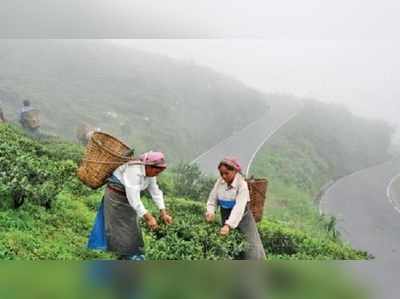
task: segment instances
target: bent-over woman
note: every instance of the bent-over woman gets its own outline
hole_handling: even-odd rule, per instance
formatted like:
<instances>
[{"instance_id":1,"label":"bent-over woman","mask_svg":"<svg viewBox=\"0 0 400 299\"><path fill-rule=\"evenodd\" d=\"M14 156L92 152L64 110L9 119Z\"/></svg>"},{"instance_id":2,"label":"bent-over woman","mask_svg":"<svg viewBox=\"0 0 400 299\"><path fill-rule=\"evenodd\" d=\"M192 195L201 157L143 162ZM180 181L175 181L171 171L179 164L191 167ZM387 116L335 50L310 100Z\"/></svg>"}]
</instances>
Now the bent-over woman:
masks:
<instances>
[{"instance_id":1,"label":"bent-over woman","mask_svg":"<svg viewBox=\"0 0 400 299\"><path fill-rule=\"evenodd\" d=\"M158 225L156 218L149 212L147 211L140 198L141 191L148 190L153 200L160 212L160 217L165 224L172 224L172 217L166 212L163 194L158 185L156 178L167 166L163 153L159 152L148 152L140 156L140 160L127 162L116 169L108 180L103 201L98 213L93 229L89 238L88 247L92 249L101 249L110 251L116 253L121 259L134 260L144 260L144 243L141 230L139 224L139 219L143 218L148 226L152 230L157 229Z\"/></svg>"},{"instance_id":2,"label":"bent-over woman","mask_svg":"<svg viewBox=\"0 0 400 299\"><path fill-rule=\"evenodd\" d=\"M231 230L238 228L244 234L249 246L245 254L245 259L252 260L264 260L266 256L256 225L254 218L249 207L250 197L248 187L244 177L241 173L241 167L237 159L230 157L226 157L219 163L218 168L221 176L216 182L209 196L207 203L207 210L205 216L208 223L214 221L217 208L220 207L222 226L220 233L223 236L228 235Z\"/></svg>"}]
</instances>

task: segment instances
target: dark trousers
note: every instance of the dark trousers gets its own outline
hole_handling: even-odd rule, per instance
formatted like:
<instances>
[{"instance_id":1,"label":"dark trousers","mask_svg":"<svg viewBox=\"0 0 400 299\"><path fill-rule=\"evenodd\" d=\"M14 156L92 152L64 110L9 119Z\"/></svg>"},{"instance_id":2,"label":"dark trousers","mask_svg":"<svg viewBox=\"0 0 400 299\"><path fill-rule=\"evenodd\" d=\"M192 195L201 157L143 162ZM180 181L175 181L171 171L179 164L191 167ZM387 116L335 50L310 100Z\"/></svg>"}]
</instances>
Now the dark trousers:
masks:
<instances>
[{"instance_id":1,"label":"dark trousers","mask_svg":"<svg viewBox=\"0 0 400 299\"><path fill-rule=\"evenodd\" d=\"M140 255L144 254L144 243L141 229L139 224L139 220L135 211L129 204L126 196L122 195L110 190L107 188L105 193L104 202L104 210L105 226L108 249L109 250L121 256L125 256Z\"/></svg>"},{"instance_id":2,"label":"dark trousers","mask_svg":"<svg viewBox=\"0 0 400 299\"><path fill-rule=\"evenodd\" d=\"M252 214L247 205L243 217L238 226L238 229L243 233L248 244L248 248L245 253L245 260L265 260L266 256L260 236L257 229L256 223ZM221 216L223 225L229 217L232 209L227 209L221 208Z\"/></svg>"}]
</instances>

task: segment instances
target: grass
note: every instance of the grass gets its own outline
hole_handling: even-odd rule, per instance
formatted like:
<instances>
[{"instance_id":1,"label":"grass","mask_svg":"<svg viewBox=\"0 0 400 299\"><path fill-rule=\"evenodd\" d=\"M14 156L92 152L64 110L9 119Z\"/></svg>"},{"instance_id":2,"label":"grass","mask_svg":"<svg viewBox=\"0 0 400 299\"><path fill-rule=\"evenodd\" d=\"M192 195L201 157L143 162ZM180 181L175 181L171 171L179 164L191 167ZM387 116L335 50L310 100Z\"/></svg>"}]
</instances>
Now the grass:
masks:
<instances>
[{"instance_id":1,"label":"grass","mask_svg":"<svg viewBox=\"0 0 400 299\"><path fill-rule=\"evenodd\" d=\"M319 190L319 188L330 178L329 167L317 154L310 143L304 141L302 145L294 144L284 136L274 136L270 143L264 146L257 155L250 172L256 176L268 178L269 183L265 213L266 218L273 220L322 238L332 238L332 232L327 229L330 220L319 215L319 210L315 201L315 197Z\"/></svg>"},{"instance_id":2,"label":"grass","mask_svg":"<svg viewBox=\"0 0 400 299\"><path fill-rule=\"evenodd\" d=\"M31 140L17 129L10 126L1 126L0 132L7 142L0 145L3 157L0 161L5 170L10 168L13 174L29 183L29 188L24 204L17 209L12 206L15 178L1 172L1 186L6 187L3 191L0 206L0 260L71 260L114 259L113 254L90 251L85 247L102 195L102 190L94 191L84 187L75 177L76 163L82 153L81 148L65 143L63 152L58 150L59 142ZM288 188L287 183L281 181L282 174L277 173L275 177L271 177L271 208L267 207L268 217L258 226L269 258L289 260L297 259L316 260L339 259L365 259L369 256L364 252L354 250L338 241L317 215L305 192L300 191L299 181ZM227 238L223 239L218 235L219 224L207 225L203 218L205 204L201 197L209 182L205 180L199 180L204 187L193 193L182 190L185 195L181 198L176 194L177 184L182 184L178 177L172 173L164 173L160 183L167 196L167 205L171 210L175 219L175 225L163 228L155 234L145 230L145 239L149 249L149 259L184 259L188 260L211 259L228 259L240 254L244 246L242 237L236 230ZM33 201L29 194L38 195L38 191L50 201L51 207L39 197ZM185 171L193 174L192 180L198 180L200 174L191 168L184 168ZM52 183L60 185L60 192L49 187ZM29 157L29 165L21 162L27 162L21 157ZM47 184L42 188L43 178ZM49 162L43 163L44 159Z\"/></svg>"}]
</instances>

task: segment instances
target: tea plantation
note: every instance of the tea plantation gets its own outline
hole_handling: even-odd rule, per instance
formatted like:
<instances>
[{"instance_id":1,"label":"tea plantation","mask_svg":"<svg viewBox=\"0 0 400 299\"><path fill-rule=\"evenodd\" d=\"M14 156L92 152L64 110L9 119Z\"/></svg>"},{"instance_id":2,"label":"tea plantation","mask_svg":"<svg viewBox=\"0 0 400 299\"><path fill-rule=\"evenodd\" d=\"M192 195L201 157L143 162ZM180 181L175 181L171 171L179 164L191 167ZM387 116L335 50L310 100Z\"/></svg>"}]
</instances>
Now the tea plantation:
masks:
<instances>
[{"instance_id":1,"label":"tea plantation","mask_svg":"<svg viewBox=\"0 0 400 299\"><path fill-rule=\"evenodd\" d=\"M0 124L0 260L67 260L116 259L111 253L89 251L85 246L95 217L96 211L102 197L102 190L90 190L80 183L75 174L76 169L83 152L83 147L53 137L34 140L24 134L20 129L8 124ZM174 218L174 224L167 227L162 225L158 231L150 232L144 227L147 260L225 260L240 257L247 245L240 233L236 231L223 238L218 235L219 224L206 224L203 218L205 198L190 199L186 197L179 197L173 192L176 184L180 182L173 171L168 171L160 176L160 184L166 194L166 203ZM264 219L258 226L269 260L295 260L368 259L368 254L351 248L335 238L315 236L288 226L276 219L272 220ZM151 209L155 209L144 195L145 205Z\"/></svg>"}]
</instances>

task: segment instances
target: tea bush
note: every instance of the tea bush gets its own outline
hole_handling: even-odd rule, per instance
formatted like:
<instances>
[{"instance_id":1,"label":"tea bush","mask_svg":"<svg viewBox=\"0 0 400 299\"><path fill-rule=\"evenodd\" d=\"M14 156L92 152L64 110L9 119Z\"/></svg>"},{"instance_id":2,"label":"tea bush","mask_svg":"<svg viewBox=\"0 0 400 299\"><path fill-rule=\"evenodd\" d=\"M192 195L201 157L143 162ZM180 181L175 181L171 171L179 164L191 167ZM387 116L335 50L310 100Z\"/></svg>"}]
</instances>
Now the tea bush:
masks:
<instances>
[{"instance_id":1,"label":"tea bush","mask_svg":"<svg viewBox=\"0 0 400 299\"><path fill-rule=\"evenodd\" d=\"M77 179L75 175L77 164L83 152L82 148L76 145L65 142L55 138L54 142L47 140L43 142L31 139L18 129L10 125L2 125L0 128L0 139L2 142L0 145L0 189L2 201L7 200L1 204L6 205L12 201L14 207L19 207L27 200L50 208L53 201L61 190L66 188L70 190L75 194L86 194L91 191L82 184Z\"/></svg>"},{"instance_id":2,"label":"tea bush","mask_svg":"<svg viewBox=\"0 0 400 299\"><path fill-rule=\"evenodd\" d=\"M366 252L352 249L350 246L342 244L339 241L335 242L330 239L316 238L298 230L290 228L278 223L265 220L258 226L265 250L275 259L290 259L313 260L323 260L327 259L334 260L359 260L373 258Z\"/></svg>"},{"instance_id":3,"label":"tea bush","mask_svg":"<svg viewBox=\"0 0 400 299\"><path fill-rule=\"evenodd\" d=\"M173 185L174 183L173 195L180 197L184 197L189 198L193 200L199 200L203 201L207 200L209 193L213 187L215 182L215 178L205 176L201 172L197 164L179 163L173 170Z\"/></svg>"},{"instance_id":4,"label":"tea bush","mask_svg":"<svg viewBox=\"0 0 400 299\"><path fill-rule=\"evenodd\" d=\"M183 199L174 199L168 202L168 206L175 219L173 225L161 225L159 230L155 232L151 232L145 229L146 251L146 258L153 260L222 260L238 258L242 257L247 245L242 235L236 230L232 231L228 236L222 238L219 234L220 225L216 223L210 224L206 223L203 216L204 212L204 205L197 202L190 201Z\"/></svg>"},{"instance_id":5,"label":"tea bush","mask_svg":"<svg viewBox=\"0 0 400 299\"><path fill-rule=\"evenodd\" d=\"M75 174L77 163L82 154L82 148L59 140L54 143L49 139L42 141L33 140L26 136L18 129L9 125L0 125L0 224L0 259L39 260L66 260L115 259L113 254L86 250L87 239L94 221L96 211L102 197L102 190L93 191L79 182ZM200 201L211 188L204 185L193 193L186 193L185 199L174 196L179 181L174 180L174 173L164 173L160 182L161 187L168 189L166 203L174 218L174 224L169 226L161 225L159 230L150 233L143 224L146 249L146 259L151 260L224 260L242 257L247 245L242 234L237 230L233 230L226 238L219 235L220 223L207 224L204 219L205 203ZM356 251L338 241L317 237L311 234L289 228L288 224L264 220L259 226L260 234L269 259L303 259L307 260L348 259L365 259L369 257L366 252ZM155 207L144 195L145 205L156 214ZM185 168L182 172L196 170L194 168ZM19 209L12 209L12 202L16 206L20 205ZM195 171L194 179L200 175ZM180 192L189 192L183 188ZM189 183L186 188L193 186Z\"/></svg>"}]
</instances>

